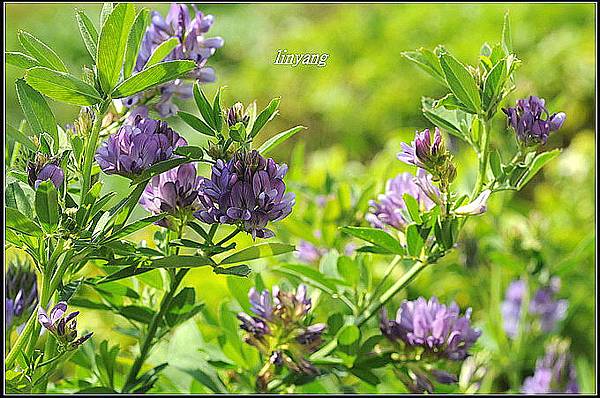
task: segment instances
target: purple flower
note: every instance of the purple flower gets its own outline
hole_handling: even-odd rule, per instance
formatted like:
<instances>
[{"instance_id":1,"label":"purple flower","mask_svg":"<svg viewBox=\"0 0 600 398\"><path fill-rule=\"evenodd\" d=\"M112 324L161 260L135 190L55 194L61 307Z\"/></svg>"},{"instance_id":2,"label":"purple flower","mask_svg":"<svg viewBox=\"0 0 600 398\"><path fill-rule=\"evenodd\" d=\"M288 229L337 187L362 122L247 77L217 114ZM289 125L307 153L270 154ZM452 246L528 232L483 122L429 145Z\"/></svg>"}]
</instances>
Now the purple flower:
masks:
<instances>
[{"instance_id":1,"label":"purple flower","mask_svg":"<svg viewBox=\"0 0 600 398\"><path fill-rule=\"evenodd\" d=\"M145 33L135 67L136 72L141 71L144 67L155 49L169 39L176 38L179 43L164 60L194 60L198 67L185 77L196 79L201 82L212 82L216 79L214 69L206 66L207 60L215 53L217 49L222 47L224 42L221 37L205 38L204 34L208 32L214 21L214 17L210 15L204 15L194 7L195 17L191 17L188 7L184 4L173 3L165 19L156 10L151 13L151 24ZM184 83L180 78L157 88L160 95L158 103L154 107L162 117L167 117L177 113L177 108L172 102L172 97L187 98L192 96L192 86ZM134 106L144 94L152 96L156 94L156 89L150 93L140 94L124 99L124 104L128 107Z\"/></svg>"},{"instance_id":2,"label":"purple flower","mask_svg":"<svg viewBox=\"0 0 600 398\"><path fill-rule=\"evenodd\" d=\"M253 316L240 312L237 316L241 323L240 327L247 332L244 337L245 342L255 347L269 359L257 376L259 386L265 386L273 375L273 367L284 365L292 371L312 375L318 374L317 369L303 357L307 354L313 352L322 344L322 335L326 328L325 324L319 323L306 326L308 313L312 305L305 286L300 284L295 292L282 291L275 285L272 290L272 294L268 290L264 290L260 293L252 287L249 292L249 299Z\"/></svg>"},{"instance_id":3,"label":"purple flower","mask_svg":"<svg viewBox=\"0 0 600 398\"><path fill-rule=\"evenodd\" d=\"M250 289L248 296L249 301L252 305L250 309L257 315L264 319L271 320L273 313L273 301L271 298L270 292L268 290L264 290L259 294L254 287Z\"/></svg>"},{"instance_id":4,"label":"purple flower","mask_svg":"<svg viewBox=\"0 0 600 398\"><path fill-rule=\"evenodd\" d=\"M454 303L448 306L439 303L435 296L428 301L420 297L414 301L404 301L398 311L395 320L388 320L386 310L382 311L382 316L380 324L380 329L385 336L392 341L399 340L403 341L406 345L414 347L422 347L429 354L453 360L462 360L466 358L469 350L480 336L481 332L471 327L470 322L471 308L467 309L464 316L460 316L459 307Z\"/></svg>"},{"instance_id":5,"label":"purple flower","mask_svg":"<svg viewBox=\"0 0 600 398\"><path fill-rule=\"evenodd\" d=\"M211 224L217 223L238 225L242 230L252 234L253 238L268 238L274 236L273 232L266 228L268 222L274 222L282 219L289 215L295 202L294 193L285 193L286 186L283 179L287 171L287 165L279 165L271 158L265 159L254 149L250 152L237 152L228 163L219 159L212 168L211 178L203 181L200 198L203 208L194 214L197 218L206 223Z\"/></svg>"},{"instance_id":6,"label":"purple flower","mask_svg":"<svg viewBox=\"0 0 600 398\"><path fill-rule=\"evenodd\" d=\"M300 261L307 263L314 263L318 262L321 258L327 251L327 249L319 248L309 242L301 239L296 247L296 255Z\"/></svg>"},{"instance_id":7,"label":"purple flower","mask_svg":"<svg viewBox=\"0 0 600 398\"><path fill-rule=\"evenodd\" d=\"M118 174L129 178L133 178L155 163L171 158L176 147L187 145L187 141L177 133L168 127L167 123L138 115L132 125L123 125L116 133L111 135L102 144L96 153L95 159L106 174Z\"/></svg>"},{"instance_id":8,"label":"purple flower","mask_svg":"<svg viewBox=\"0 0 600 398\"><path fill-rule=\"evenodd\" d=\"M60 189L64 180L64 171L58 166L57 161L52 161L48 163L41 165L37 162L29 162L27 168L29 185L37 189L41 182L50 180L57 189Z\"/></svg>"},{"instance_id":9,"label":"purple flower","mask_svg":"<svg viewBox=\"0 0 600 398\"><path fill-rule=\"evenodd\" d=\"M529 314L539 317L541 329L544 333L552 332L558 322L565 318L568 305L567 300L555 300L555 296L560 287L560 279L557 277L553 277L548 286L544 286L537 290L530 301L528 310ZM518 330L521 317L521 309L522 303L527 287L523 280L512 281L507 290L506 296L501 306L502 315L504 320L504 329L507 335L511 338L515 338L518 334Z\"/></svg>"},{"instance_id":10,"label":"purple flower","mask_svg":"<svg viewBox=\"0 0 600 398\"><path fill-rule=\"evenodd\" d=\"M565 318L568 306L568 300L555 300L554 297L560 288L560 280L558 277L554 277L548 286L540 288L534 295L529 307L529 312L540 317L541 328L543 332L547 333L553 330L556 324L560 321Z\"/></svg>"},{"instance_id":11,"label":"purple flower","mask_svg":"<svg viewBox=\"0 0 600 398\"><path fill-rule=\"evenodd\" d=\"M579 394L579 388L577 380L576 370L568 351L569 343L565 341L557 340L553 340L547 345L545 355L536 361L536 367L533 376L525 378L521 391L526 394L539 394L558 393Z\"/></svg>"},{"instance_id":12,"label":"purple flower","mask_svg":"<svg viewBox=\"0 0 600 398\"><path fill-rule=\"evenodd\" d=\"M566 118L565 113L561 112L550 115L546 108L544 99L539 98L535 96L530 96L529 98L517 100L515 107L503 108L503 112L507 115L509 125L516 133L518 140L527 146L532 145L536 145L540 143L545 144L550 132L560 129Z\"/></svg>"},{"instance_id":13,"label":"purple flower","mask_svg":"<svg viewBox=\"0 0 600 398\"><path fill-rule=\"evenodd\" d=\"M435 133L432 141L430 130L426 129L421 132L417 132L414 139L410 145L403 143L401 145L402 151L397 155L398 159L408 164L427 169L438 160L441 156L445 155L445 148L442 141L442 137L439 128L435 127Z\"/></svg>"},{"instance_id":14,"label":"purple flower","mask_svg":"<svg viewBox=\"0 0 600 398\"><path fill-rule=\"evenodd\" d=\"M521 313L520 313L523 297L527 288L524 280L518 280L512 282L507 289L505 299L501 305L501 311L503 318L503 326L506 333L509 337L514 338L517 336Z\"/></svg>"},{"instance_id":15,"label":"purple flower","mask_svg":"<svg viewBox=\"0 0 600 398\"><path fill-rule=\"evenodd\" d=\"M37 303L38 299L37 288L37 281L36 274L26 267L18 263L11 263L6 270L5 279L6 294L5 299L5 325L6 329L10 329L14 321L20 322L23 318L28 316L33 308Z\"/></svg>"},{"instance_id":16,"label":"purple flower","mask_svg":"<svg viewBox=\"0 0 600 398\"><path fill-rule=\"evenodd\" d=\"M79 313L79 311L73 312L66 316L65 315L67 308L67 302L61 301L54 306L48 315L41 306L38 310L38 319L42 326L55 336L59 343L64 349L71 350L75 349L90 338L93 333L89 333L77 339L77 334L78 336L76 317Z\"/></svg>"},{"instance_id":17,"label":"purple flower","mask_svg":"<svg viewBox=\"0 0 600 398\"><path fill-rule=\"evenodd\" d=\"M251 334L255 337L261 337L266 334L270 334L270 330L268 326L264 321L257 317L251 317L245 313L241 312L237 314L237 317L242 323L240 327Z\"/></svg>"},{"instance_id":18,"label":"purple flower","mask_svg":"<svg viewBox=\"0 0 600 398\"><path fill-rule=\"evenodd\" d=\"M436 187L430 186L430 192L424 191L416 182L415 177L409 173L403 173L387 181L385 194L380 194L377 201L371 200L369 203L371 207L370 213L366 214L366 220L370 222L373 227L380 228L384 228L388 226L401 230L405 228L409 223L408 212L403 197L404 194L408 194L414 197L417 201L422 209L430 210L435 204L428 195L437 195L438 199L440 194ZM420 173L426 173L423 171L418 173L420 180L425 178Z\"/></svg>"},{"instance_id":19,"label":"purple flower","mask_svg":"<svg viewBox=\"0 0 600 398\"><path fill-rule=\"evenodd\" d=\"M196 168L192 163L188 163L179 166L152 178L143 192L139 203L148 211L154 214L165 212L178 217L183 213L193 211L199 208L198 191L203 178L196 175ZM166 226L166 220L159 221L159 225Z\"/></svg>"}]
</instances>

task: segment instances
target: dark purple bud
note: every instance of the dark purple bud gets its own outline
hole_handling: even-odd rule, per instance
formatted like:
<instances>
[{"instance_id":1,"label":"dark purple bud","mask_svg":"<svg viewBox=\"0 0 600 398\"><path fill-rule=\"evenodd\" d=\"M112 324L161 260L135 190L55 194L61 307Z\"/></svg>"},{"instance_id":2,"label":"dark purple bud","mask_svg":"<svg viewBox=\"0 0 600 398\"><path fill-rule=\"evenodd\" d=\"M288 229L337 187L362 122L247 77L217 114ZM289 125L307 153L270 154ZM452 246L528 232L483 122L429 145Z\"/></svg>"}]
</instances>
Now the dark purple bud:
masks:
<instances>
[{"instance_id":1,"label":"dark purple bud","mask_svg":"<svg viewBox=\"0 0 600 398\"><path fill-rule=\"evenodd\" d=\"M243 323L239 326L243 329L256 337L260 337L266 334L270 334L270 329L264 321L257 317L252 317L242 312L237 314L237 318Z\"/></svg>"},{"instance_id":2,"label":"dark purple bud","mask_svg":"<svg viewBox=\"0 0 600 398\"><path fill-rule=\"evenodd\" d=\"M251 306L252 304L251 310L258 316L265 319L270 320L272 319L273 311L273 305L272 301L271 296L268 290L264 290L259 294L255 288L251 288L248 295Z\"/></svg>"},{"instance_id":3,"label":"dark purple bud","mask_svg":"<svg viewBox=\"0 0 600 398\"><path fill-rule=\"evenodd\" d=\"M305 346L310 350L315 348L320 345L322 341L321 337L327 326L323 323L319 323L310 326L306 328L302 334L297 337L297 341L301 344Z\"/></svg>"},{"instance_id":4,"label":"dark purple bud","mask_svg":"<svg viewBox=\"0 0 600 398\"><path fill-rule=\"evenodd\" d=\"M27 265L17 262L9 264L6 271L5 278L5 325L8 330L12 326L13 322L19 322L30 314L37 303L38 299L37 290L37 280L36 275Z\"/></svg>"},{"instance_id":5,"label":"dark purple bud","mask_svg":"<svg viewBox=\"0 0 600 398\"><path fill-rule=\"evenodd\" d=\"M244 111L244 107L242 103L237 102L227 111L227 118L228 126L230 127L234 126L238 123L242 123L245 125L247 125L249 121L249 115Z\"/></svg>"},{"instance_id":6,"label":"dark purple bud","mask_svg":"<svg viewBox=\"0 0 600 398\"><path fill-rule=\"evenodd\" d=\"M458 377L454 374L442 370L434 369L430 371L431 374L437 382L444 384L452 384L458 382Z\"/></svg>"}]
</instances>

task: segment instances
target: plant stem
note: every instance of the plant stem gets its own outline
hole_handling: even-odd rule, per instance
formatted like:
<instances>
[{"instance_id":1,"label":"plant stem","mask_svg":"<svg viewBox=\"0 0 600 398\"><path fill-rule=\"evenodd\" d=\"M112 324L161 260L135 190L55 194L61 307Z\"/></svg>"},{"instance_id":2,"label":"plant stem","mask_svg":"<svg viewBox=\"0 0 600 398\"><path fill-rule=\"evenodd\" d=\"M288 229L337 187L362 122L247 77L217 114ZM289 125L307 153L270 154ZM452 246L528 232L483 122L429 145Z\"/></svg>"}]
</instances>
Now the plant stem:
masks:
<instances>
[{"instance_id":1,"label":"plant stem","mask_svg":"<svg viewBox=\"0 0 600 398\"><path fill-rule=\"evenodd\" d=\"M487 171L487 166L489 154L489 149L488 151L489 143L490 121L484 116L479 115L479 119L482 126L482 131L480 136L480 140L479 147L476 152L477 152L479 165L477 178L475 186L473 191L471 195L471 201L473 201L480 193L485 182Z\"/></svg>"},{"instance_id":2,"label":"plant stem","mask_svg":"<svg viewBox=\"0 0 600 398\"><path fill-rule=\"evenodd\" d=\"M153 317L149 327L139 355L136 359L130 371L125 384L123 388L123 392L129 392L129 390L134 384L138 374L154 342L154 337L163 318L167 311L177 288L189 270L189 268L185 268L179 270L171 284L169 291L166 293L161 302L159 311Z\"/></svg>"},{"instance_id":3,"label":"plant stem","mask_svg":"<svg viewBox=\"0 0 600 398\"><path fill-rule=\"evenodd\" d=\"M93 159L96 149L102 122L102 114L99 112L94 112L95 117L91 133L88 139L82 172L82 186L80 194L80 203L83 203L91 185L91 172Z\"/></svg>"},{"instance_id":4,"label":"plant stem","mask_svg":"<svg viewBox=\"0 0 600 398\"><path fill-rule=\"evenodd\" d=\"M145 339L140 350L140 354L136 359L128 375L122 391L127 393L135 384L139 372L148 355L148 354L154 343L154 339L160 325L169 307L179 285L189 270L189 268L181 268L172 279L170 288L161 301L158 312L153 317L147 331ZM185 222L183 221L178 225L177 234L177 238L180 239L182 238L185 226ZM177 254L180 248L176 248L176 252Z\"/></svg>"},{"instance_id":5,"label":"plant stem","mask_svg":"<svg viewBox=\"0 0 600 398\"><path fill-rule=\"evenodd\" d=\"M359 327L365 323L383 306L396 294L405 287L428 265L427 262L421 261L417 261L412 267L374 302L370 304L356 320L355 325ZM311 360L323 358L334 350L337 346L337 339L333 339L319 350L312 354L310 358Z\"/></svg>"}]
</instances>

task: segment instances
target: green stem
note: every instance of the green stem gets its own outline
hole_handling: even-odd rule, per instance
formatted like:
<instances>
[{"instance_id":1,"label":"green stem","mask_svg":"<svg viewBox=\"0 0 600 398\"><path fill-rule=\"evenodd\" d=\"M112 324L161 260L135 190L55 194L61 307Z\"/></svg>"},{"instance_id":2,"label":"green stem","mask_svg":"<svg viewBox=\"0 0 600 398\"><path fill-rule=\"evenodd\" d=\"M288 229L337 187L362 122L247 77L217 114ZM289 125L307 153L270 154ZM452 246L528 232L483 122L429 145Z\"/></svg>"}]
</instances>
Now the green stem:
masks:
<instances>
[{"instance_id":1,"label":"green stem","mask_svg":"<svg viewBox=\"0 0 600 398\"><path fill-rule=\"evenodd\" d=\"M473 191L471 195L471 201L475 199L480 193L484 184L486 179L488 158L489 156L489 127L490 121L484 117L480 115L479 119L482 126L481 138L477 152L479 165L477 178L475 186Z\"/></svg>"},{"instance_id":2,"label":"green stem","mask_svg":"<svg viewBox=\"0 0 600 398\"><path fill-rule=\"evenodd\" d=\"M94 116L95 118L90 136L88 138L87 146L85 150L85 155L82 173L82 186L80 194L80 203L83 203L91 185L91 174L93 159L96 149L102 122L102 114L99 112L95 112Z\"/></svg>"},{"instance_id":3,"label":"green stem","mask_svg":"<svg viewBox=\"0 0 600 398\"><path fill-rule=\"evenodd\" d=\"M123 392L129 392L129 389L132 388L137 378L137 376L154 342L154 337L163 318L169 306L177 288L189 270L189 268L185 268L179 270L171 284L170 288L163 298L160 304L160 310L153 317L150 324L139 355L136 359L130 371L125 384L123 388Z\"/></svg>"},{"instance_id":4,"label":"green stem","mask_svg":"<svg viewBox=\"0 0 600 398\"><path fill-rule=\"evenodd\" d=\"M373 291L369 300L368 306L369 305L371 305L377 294L387 279L391 274L395 268L402 258L401 256L397 255L387 267L384 272L384 274L382 278L376 286Z\"/></svg>"},{"instance_id":5,"label":"green stem","mask_svg":"<svg viewBox=\"0 0 600 398\"><path fill-rule=\"evenodd\" d=\"M189 270L189 268L183 268L178 271L172 280L170 288L161 301L158 312L153 317L147 331L145 339L140 350L140 354L136 359L130 370L123 388L123 392L128 392L135 384L138 375L154 343L155 336L162 321L169 307L177 289L186 274ZM185 223L182 221L178 227L177 238L181 239L184 231ZM176 247L176 251L180 250Z\"/></svg>"}]
</instances>

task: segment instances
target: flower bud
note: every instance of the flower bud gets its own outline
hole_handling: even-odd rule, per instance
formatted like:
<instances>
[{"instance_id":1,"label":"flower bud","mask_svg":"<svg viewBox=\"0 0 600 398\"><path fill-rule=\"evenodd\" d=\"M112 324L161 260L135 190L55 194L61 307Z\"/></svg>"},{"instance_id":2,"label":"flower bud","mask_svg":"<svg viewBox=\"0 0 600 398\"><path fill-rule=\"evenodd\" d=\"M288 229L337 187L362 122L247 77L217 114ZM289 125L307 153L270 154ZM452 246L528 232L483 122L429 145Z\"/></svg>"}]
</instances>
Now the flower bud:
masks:
<instances>
[{"instance_id":1,"label":"flower bud","mask_svg":"<svg viewBox=\"0 0 600 398\"><path fill-rule=\"evenodd\" d=\"M237 101L228 111L227 116L227 122L229 127L233 127L238 123L243 123L246 127L249 121L249 116L245 110L243 104Z\"/></svg>"}]
</instances>

